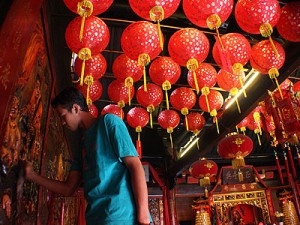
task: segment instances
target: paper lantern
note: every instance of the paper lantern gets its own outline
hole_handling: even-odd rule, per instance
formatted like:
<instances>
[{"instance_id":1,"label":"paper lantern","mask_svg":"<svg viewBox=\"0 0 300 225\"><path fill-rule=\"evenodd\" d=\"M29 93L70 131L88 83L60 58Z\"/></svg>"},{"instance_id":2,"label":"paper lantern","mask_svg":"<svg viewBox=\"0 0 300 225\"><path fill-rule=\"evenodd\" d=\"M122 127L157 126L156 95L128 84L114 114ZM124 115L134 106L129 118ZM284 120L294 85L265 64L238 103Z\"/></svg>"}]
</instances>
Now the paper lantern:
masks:
<instances>
[{"instance_id":1,"label":"paper lantern","mask_svg":"<svg viewBox=\"0 0 300 225\"><path fill-rule=\"evenodd\" d=\"M167 109L169 109L169 104L168 95L167 91L171 89L172 84L176 83L180 77L181 73L181 69L179 64L175 62L172 58L164 56L156 59L151 63L149 70L149 74L151 79L155 84L160 85L161 85L163 90L165 91L166 105Z\"/></svg>"},{"instance_id":2,"label":"paper lantern","mask_svg":"<svg viewBox=\"0 0 300 225\"><path fill-rule=\"evenodd\" d=\"M259 144L260 146L261 144L260 135L262 135L262 126L263 128L261 117L261 106L258 106L247 116L249 120L249 124L248 122L247 127L248 128L253 131L257 136Z\"/></svg>"},{"instance_id":3,"label":"paper lantern","mask_svg":"<svg viewBox=\"0 0 300 225\"><path fill-rule=\"evenodd\" d=\"M292 42L300 42L300 26L299 28L300 20L300 2L298 1L293 1L295 2L290 2L284 5L281 9L281 15L276 25L276 27L280 35L285 39Z\"/></svg>"},{"instance_id":4,"label":"paper lantern","mask_svg":"<svg viewBox=\"0 0 300 225\"><path fill-rule=\"evenodd\" d=\"M239 169L245 166L245 162L244 157L245 157L250 154L253 148L253 142L251 138L243 134L234 133L230 133L219 142L218 145L217 149L218 153L222 158L227 159L232 159L232 167L235 169Z\"/></svg>"},{"instance_id":5,"label":"paper lantern","mask_svg":"<svg viewBox=\"0 0 300 225\"><path fill-rule=\"evenodd\" d=\"M152 114L155 109L162 101L163 97L163 93L160 87L154 84L149 83L148 85L147 83L147 91L144 91L144 90L143 86L140 86L137 91L136 94L136 98L139 104L146 108L147 110L150 114L150 125L152 129L153 127L152 118Z\"/></svg>"},{"instance_id":6,"label":"paper lantern","mask_svg":"<svg viewBox=\"0 0 300 225\"><path fill-rule=\"evenodd\" d=\"M99 54L95 55L85 62L85 65L83 62L79 57L76 58L75 63L75 71L77 75L81 75L80 79L81 85L82 85L85 76L91 76L95 79L99 79L102 78L105 73L107 68L107 64L106 60L102 54ZM83 66L84 64L84 68Z\"/></svg>"},{"instance_id":7,"label":"paper lantern","mask_svg":"<svg viewBox=\"0 0 300 225\"><path fill-rule=\"evenodd\" d=\"M186 66L189 71L193 71L193 75L195 83L197 94L199 91L198 83L197 83L195 71L199 66L200 63L204 61L207 56L209 52L209 42L207 38L203 32L198 30L194 28L185 28L177 31L173 34L169 40L168 46L168 50L171 58L181 66Z\"/></svg>"},{"instance_id":8,"label":"paper lantern","mask_svg":"<svg viewBox=\"0 0 300 225\"><path fill-rule=\"evenodd\" d=\"M118 105L112 104L108 104L110 105L107 105L102 109L101 114L102 116L106 114L113 114L119 116L123 121L124 117L124 112L122 108L121 109Z\"/></svg>"},{"instance_id":9,"label":"paper lantern","mask_svg":"<svg viewBox=\"0 0 300 225\"><path fill-rule=\"evenodd\" d=\"M187 121L185 121L184 126L189 128L187 129L191 131L195 134L196 134L200 131L201 131L204 126L206 122L205 119L200 113L196 112L191 112L185 117L187 117Z\"/></svg>"},{"instance_id":10,"label":"paper lantern","mask_svg":"<svg viewBox=\"0 0 300 225\"><path fill-rule=\"evenodd\" d=\"M156 27L153 23L145 21L139 21L133 23L126 27L122 34L121 39L121 47L124 52L130 59L138 61L139 65L143 67L144 77L144 87L146 91L146 75L145 66L149 64L151 60L152 60L160 54L161 50L159 42L159 35Z\"/></svg>"},{"instance_id":11,"label":"paper lantern","mask_svg":"<svg viewBox=\"0 0 300 225\"><path fill-rule=\"evenodd\" d=\"M131 59L127 56L124 54L120 54L114 61L112 66L112 70L114 75L119 81L124 82L124 83L127 88L131 88L135 82L141 79L143 75L143 69L138 64L138 62ZM129 105L131 105L131 96L129 96ZM130 94L130 91L128 91L128 94Z\"/></svg>"},{"instance_id":12,"label":"paper lantern","mask_svg":"<svg viewBox=\"0 0 300 225\"><path fill-rule=\"evenodd\" d=\"M167 130L167 131L170 135L171 148L173 148L172 133L174 129L175 128L179 125L180 119L180 117L178 113L174 110L168 109L170 110L164 110L159 113L158 118L158 122L159 124L162 128Z\"/></svg>"},{"instance_id":13,"label":"paper lantern","mask_svg":"<svg viewBox=\"0 0 300 225\"><path fill-rule=\"evenodd\" d=\"M192 23L203 28L208 28L212 29L219 28L223 22L227 20L231 13L233 8L233 0L183 0L183 9L186 16Z\"/></svg>"},{"instance_id":14,"label":"paper lantern","mask_svg":"<svg viewBox=\"0 0 300 225\"><path fill-rule=\"evenodd\" d=\"M111 82L108 87L108 96L113 102L117 103L120 108L122 108L126 105L125 104L129 102L129 97L132 98L133 98L134 94L134 87L127 88L124 84L124 83L117 80L115 80ZM130 93L130 94L128 93L129 91Z\"/></svg>"},{"instance_id":15,"label":"paper lantern","mask_svg":"<svg viewBox=\"0 0 300 225\"><path fill-rule=\"evenodd\" d=\"M88 0L90 1L82 0L64 0L65 5L73 12L83 16L86 14L92 15L96 15L100 14L104 12L112 5L113 1L114 0Z\"/></svg>"},{"instance_id":16,"label":"paper lantern","mask_svg":"<svg viewBox=\"0 0 300 225\"><path fill-rule=\"evenodd\" d=\"M214 161L205 159L202 159L195 162L190 166L189 171L191 175L192 176L197 179L199 179L200 185L201 187L210 185L210 183L214 181L216 174L217 176L218 171L218 167L216 163Z\"/></svg>"},{"instance_id":17,"label":"paper lantern","mask_svg":"<svg viewBox=\"0 0 300 225\"><path fill-rule=\"evenodd\" d=\"M82 86L78 84L76 86L77 89L81 91L85 98L86 98L87 104L89 106L95 101L99 99L102 95L102 91L103 91L102 85L99 80L92 80L94 79L90 76L87 76L85 79L83 86Z\"/></svg>"},{"instance_id":18,"label":"paper lantern","mask_svg":"<svg viewBox=\"0 0 300 225\"><path fill-rule=\"evenodd\" d=\"M283 48L278 42L274 41L273 42L277 50L278 55L276 55L272 46L272 43L268 40L264 40L259 42L252 47L250 61L251 66L255 69L261 73L265 74L269 74L270 78L275 80L277 87L280 92L279 84L277 78L279 74L278 70L283 66L285 59L285 52Z\"/></svg>"},{"instance_id":19,"label":"paper lantern","mask_svg":"<svg viewBox=\"0 0 300 225\"><path fill-rule=\"evenodd\" d=\"M210 93L206 95L208 96L202 95L199 98L199 105L201 109L205 112L211 113L210 114L210 116L214 117L216 123L217 129L218 134L219 132L218 121L217 116L217 112L222 106L224 102L224 99L222 95L219 91L214 90L210 90Z\"/></svg>"},{"instance_id":20,"label":"paper lantern","mask_svg":"<svg viewBox=\"0 0 300 225\"><path fill-rule=\"evenodd\" d=\"M239 123L238 122L237 128L239 128L243 133L244 135L246 130L248 123L249 125L249 119L250 118L246 117Z\"/></svg>"},{"instance_id":21,"label":"paper lantern","mask_svg":"<svg viewBox=\"0 0 300 225\"><path fill-rule=\"evenodd\" d=\"M176 109L180 111L183 116L184 114L185 117L186 125L188 125L188 123L186 115L188 114L190 109L193 108L196 102L196 95L190 88L184 87L180 87L178 88L177 88L171 93L170 98L171 105ZM186 129L189 130L188 126L186 126Z\"/></svg>"},{"instance_id":22,"label":"paper lantern","mask_svg":"<svg viewBox=\"0 0 300 225\"><path fill-rule=\"evenodd\" d=\"M138 138L136 142L136 148L138 152L140 158L142 158L142 148L140 138L140 133L142 132L142 128L146 126L149 121L149 116L147 112L144 108L139 107L135 107L131 109L130 109L127 114L127 121L129 125L130 126L134 128L138 134Z\"/></svg>"},{"instance_id":23,"label":"paper lantern","mask_svg":"<svg viewBox=\"0 0 300 225\"><path fill-rule=\"evenodd\" d=\"M148 0L144 1L134 0L129 0L130 7L131 7L136 14L146 20L148 20L153 21L158 23L158 30L161 49L163 49L162 34L161 35L160 23L162 20L167 18L171 16L177 9L180 3L180 0Z\"/></svg>"},{"instance_id":24,"label":"paper lantern","mask_svg":"<svg viewBox=\"0 0 300 225\"><path fill-rule=\"evenodd\" d=\"M92 104L87 108L89 108L89 112L96 118L98 117L98 108L93 104Z\"/></svg>"}]
</instances>

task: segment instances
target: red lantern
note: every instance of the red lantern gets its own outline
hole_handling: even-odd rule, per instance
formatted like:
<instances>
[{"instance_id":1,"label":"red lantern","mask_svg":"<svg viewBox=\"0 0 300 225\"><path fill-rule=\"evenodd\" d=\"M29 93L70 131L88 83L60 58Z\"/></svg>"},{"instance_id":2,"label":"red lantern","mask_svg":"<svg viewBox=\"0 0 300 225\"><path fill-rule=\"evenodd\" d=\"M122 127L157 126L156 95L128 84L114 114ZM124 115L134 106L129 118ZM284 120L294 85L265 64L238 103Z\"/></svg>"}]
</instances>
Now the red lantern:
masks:
<instances>
[{"instance_id":1,"label":"red lantern","mask_svg":"<svg viewBox=\"0 0 300 225\"><path fill-rule=\"evenodd\" d=\"M290 90L291 88L292 86L293 88L293 84L291 80L287 78L287 79L284 80L280 85L280 89L283 90Z\"/></svg>"},{"instance_id":2,"label":"red lantern","mask_svg":"<svg viewBox=\"0 0 300 225\"><path fill-rule=\"evenodd\" d=\"M64 0L65 5L73 12L78 14L82 16L83 13L85 12L92 15L96 15L100 14L104 12L110 7L113 2L113 0L91 0L87 1L77 0Z\"/></svg>"},{"instance_id":3,"label":"red lantern","mask_svg":"<svg viewBox=\"0 0 300 225\"><path fill-rule=\"evenodd\" d=\"M115 59L113 63L112 70L114 75L117 79L118 80L125 83L126 88L131 88L133 85L133 83L141 79L143 75L143 69L138 64L138 62L131 59L127 56L125 54L121 54ZM129 105L131 105L131 98L129 95ZM130 94L129 90L128 93Z\"/></svg>"},{"instance_id":4,"label":"red lantern","mask_svg":"<svg viewBox=\"0 0 300 225\"><path fill-rule=\"evenodd\" d=\"M88 60L92 56L98 54L104 50L108 44L110 36L108 28L106 24L99 18L95 16L91 16L86 19L83 34L82 40L80 42L79 36L81 24L81 17L77 17L72 20L68 25L66 29L65 36L67 44L71 51L77 53L79 58L83 60Z\"/></svg>"},{"instance_id":5,"label":"red lantern","mask_svg":"<svg viewBox=\"0 0 300 225\"><path fill-rule=\"evenodd\" d=\"M174 110L164 110L160 112L158 116L158 122L159 124L162 128L167 130L167 131L170 135L171 148L173 148L172 133L174 128L175 128L179 125L180 119L180 117L178 113Z\"/></svg>"},{"instance_id":6,"label":"red lantern","mask_svg":"<svg viewBox=\"0 0 300 225\"><path fill-rule=\"evenodd\" d=\"M207 56L209 52L209 42L207 38L203 32L198 30L194 28L185 28L177 31L172 35L169 41L168 46L168 50L171 58L176 62L182 66L186 66L189 71L193 71L193 75L195 83L197 94L199 91L198 83L197 83L195 71L199 66L200 63L204 61Z\"/></svg>"},{"instance_id":7,"label":"red lantern","mask_svg":"<svg viewBox=\"0 0 300 225\"><path fill-rule=\"evenodd\" d=\"M276 24L278 21L281 13L280 6L277 0L240 0L236 3L235 10L235 18L240 28L249 33L254 34L259 34L265 30L264 26L269 26L271 30ZM270 34L273 32L271 31Z\"/></svg>"},{"instance_id":8,"label":"red lantern","mask_svg":"<svg viewBox=\"0 0 300 225\"><path fill-rule=\"evenodd\" d=\"M185 120L184 126L189 128L189 130L196 134L200 131L201 131L204 126L206 122L205 119L200 113L196 112L192 112L187 115L187 123Z\"/></svg>"},{"instance_id":9,"label":"red lantern","mask_svg":"<svg viewBox=\"0 0 300 225\"><path fill-rule=\"evenodd\" d=\"M127 114L127 121L129 125L130 126L134 128L135 128L136 132L138 132L138 139L136 143L136 148L138 152L140 158L142 158L142 151L140 137L140 133L142 132L142 128L146 126L149 121L149 116L146 110L140 107L135 107L131 109L130 109L128 113Z\"/></svg>"},{"instance_id":10,"label":"red lantern","mask_svg":"<svg viewBox=\"0 0 300 225\"><path fill-rule=\"evenodd\" d=\"M117 80L115 80L111 82L108 87L108 95L110 99L111 100L116 103L117 103L120 108L122 108L126 105L125 104L129 102L129 97L132 98L133 98L134 94L134 87L128 88L124 85L124 83ZM128 93L129 92L131 93Z\"/></svg>"},{"instance_id":11,"label":"red lantern","mask_svg":"<svg viewBox=\"0 0 300 225\"><path fill-rule=\"evenodd\" d=\"M149 0L145 1L133 0L129 0L130 7L131 7L136 14L146 20L148 20L153 21L158 23L158 29L160 44L161 49L163 49L163 40L161 31L160 26L160 22L164 19L168 18L169 17L175 12L178 7L180 3L180 0Z\"/></svg>"},{"instance_id":12,"label":"red lantern","mask_svg":"<svg viewBox=\"0 0 300 225\"><path fill-rule=\"evenodd\" d=\"M86 77L87 76L91 76L95 79L99 79L102 78L105 73L107 68L107 64L106 60L103 56L102 54L97 54L90 59L85 62L85 64L83 64L83 60L82 60L78 57L76 58L75 63L75 71L77 75L84 73ZM84 80L84 75L82 75L80 81L83 82ZM84 69L83 66L83 65L85 65Z\"/></svg>"},{"instance_id":13,"label":"red lantern","mask_svg":"<svg viewBox=\"0 0 300 225\"><path fill-rule=\"evenodd\" d=\"M150 124L151 128L153 128L152 119L152 113L155 109L162 101L163 97L163 93L160 87L154 84L149 83L148 85L147 83L147 91L144 91L143 86L140 86L137 91L136 94L136 98L139 104L146 108L147 108L147 110L150 114Z\"/></svg>"},{"instance_id":14,"label":"red lantern","mask_svg":"<svg viewBox=\"0 0 300 225\"><path fill-rule=\"evenodd\" d=\"M232 159L232 167L235 169L239 169L245 165L244 157L245 157L250 154L253 148L253 143L252 139L247 136L243 134L231 133L221 140L218 144L218 150L217 148L218 153L222 158L227 159Z\"/></svg>"},{"instance_id":15,"label":"red lantern","mask_svg":"<svg viewBox=\"0 0 300 225\"><path fill-rule=\"evenodd\" d=\"M257 133L257 137L258 139L259 145L261 145L260 136L258 135L262 135L262 127L261 112L261 106L258 106L247 116L249 120L249 122L247 126L250 130L253 130L256 135Z\"/></svg>"},{"instance_id":16,"label":"red lantern","mask_svg":"<svg viewBox=\"0 0 300 225\"><path fill-rule=\"evenodd\" d=\"M219 91L214 90L210 90L210 93L205 96L206 95L201 95L199 98L199 105L202 110L206 112L209 112L211 116L215 119L217 127L217 131L219 134L218 121L217 116L217 112L222 106L224 102L224 99L222 95Z\"/></svg>"},{"instance_id":17,"label":"red lantern","mask_svg":"<svg viewBox=\"0 0 300 225\"><path fill-rule=\"evenodd\" d=\"M261 73L265 74L269 74L269 75L271 79L275 79L276 84L280 92L280 90L277 78L279 74L278 70L283 66L285 59L285 52L283 48L278 42L274 41L273 44L274 44L278 54L276 55L273 49L272 44L270 41L266 40L259 42L252 47L251 54L250 63L252 67Z\"/></svg>"},{"instance_id":18,"label":"red lantern","mask_svg":"<svg viewBox=\"0 0 300 225\"><path fill-rule=\"evenodd\" d=\"M300 40L300 26L299 28L300 20L300 2L298 1L293 1L295 2L290 2L284 5L281 9L281 15L279 20L276 25L276 27L280 35L285 39L292 42L299 42Z\"/></svg>"},{"instance_id":19,"label":"red lantern","mask_svg":"<svg viewBox=\"0 0 300 225\"><path fill-rule=\"evenodd\" d=\"M139 65L143 66L144 72L144 87L146 92L146 77L145 66L149 64L151 60L152 60L160 54L161 50L159 42L159 35L156 27L153 23L145 21L139 21L133 23L126 27L122 34L121 39L121 45L122 49L127 56L133 60L138 61Z\"/></svg>"},{"instance_id":20,"label":"red lantern","mask_svg":"<svg viewBox=\"0 0 300 225\"><path fill-rule=\"evenodd\" d=\"M218 167L216 163L214 161L205 159L202 159L195 162L190 166L189 171L192 176L200 181L200 186L206 186L210 185L210 183L214 181L216 176L218 172Z\"/></svg>"},{"instance_id":21,"label":"red lantern","mask_svg":"<svg viewBox=\"0 0 300 225\"><path fill-rule=\"evenodd\" d=\"M160 57L154 60L151 64L149 70L149 74L151 79L155 84L163 86L162 87L162 88L165 92L167 109L169 109L169 104L168 95L167 91L171 89L171 85L175 83L176 83L179 78L181 73L181 69L179 65L172 58L163 56L165 57Z\"/></svg>"},{"instance_id":22,"label":"red lantern","mask_svg":"<svg viewBox=\"0 0 300 225\"><path fill-rule=\"evenodd\" d=\"M227 20L231 13L233 8L233 0L222 0L224 1L218 0L206 0L202 1L198 0L183 0L183 9L186 16L192 23L203 28L208 28L212 29L219 28L223 22Z\"/></svg>"},{"instance_id":23,"label":"red lantern","mask_svg":"<svg viewBox=\"0 0 300 225\"><path fill-rule=\"evenodd\" d=\"M97 107L93 104L92 104L87 108L89 108L89 112L96 118L98 117L98 111Z\"/></svg>"},{"instance_id":24,"label":"red lantern","mask_svg":"<svg viewBox=\"0 0 300 225\"><path fill-rule=\"evenodd\" d=\"M232 65L236 63L241 63L239 64L245 65L248 61L250 58L251 50L251 46L249 42L243 35L236 33L229 33L222 36L221 37L222 44L228 53L228 56L230 61ZM222 57L222 53L221 55L218 47L218 43L216 42L213 47L212 53L213 55L214 61L220 66L222 66L223 62Z\"/></svg>"},{"instance_id":25,"label":"red lantern","mask_svg":"<svg viewBox=\"0 0 300 225\"><path fill-rule=\"evenodd\" d=\"M244 135L245 133L247 125L248 127L249 122L249 118L247 117L245 117L237 126L237 128L241 128L240 129L243 133Z\"/></svg>"},{"instance_id":26,"label":"red lantern","mask_svg":"<svg viewBox=\"0 0 300 225\"><path fill-rule=\"evenodd\" d=\"M124 117L124 112L122 108L121 109L118 105L112 104L110 104L106 106L102 109L101 114L102 116L106 114L110 114L108 113L113 114L119 116L123 121Z\"/></svg>"},{"instance_id":27,"label":"red lantern","mask_svg":"<svg viewBox=\"0 0 300 225\"><path fill-rule=\"evenodd\" d=\"M92 104L92 102L93 102L99 99L102 95L102 89L103 91L102 85L99 80L92 80L94 79L90 76L87 76L83 85L84 86L82 86L78 84L76 86L77 89L80 90L86 99L87 103L88 106Z\"/></svg>"},{"instance_id":28,"label":"red lantern","mask_svg":"<svg viewBox=\"0 0 300 225\"><path fill-rule=\"evenodd\" d=\"M298 82L294 83L293 87L293 91L297 92L297 96L299 91L300 93L300 81L296 81Z\"/></svg>"},{"instance_id":29,"label":"red lantern","mask_svg":"<svg viewBox=\"0 0 300 225\"><path fill-rule=\"evenodd\" d=\"M176 109L182 112L180 113L185 116L186 125L187 124L188 125L187 117L186 116L189 112L190 109L193 108L196 102L196 96L194 92L189 88L185 87L181 87L176 89L171 93L170 98L171 105ZM187 130L189 130L188 126L187 126Z\"/></svg>"}]
</instances>

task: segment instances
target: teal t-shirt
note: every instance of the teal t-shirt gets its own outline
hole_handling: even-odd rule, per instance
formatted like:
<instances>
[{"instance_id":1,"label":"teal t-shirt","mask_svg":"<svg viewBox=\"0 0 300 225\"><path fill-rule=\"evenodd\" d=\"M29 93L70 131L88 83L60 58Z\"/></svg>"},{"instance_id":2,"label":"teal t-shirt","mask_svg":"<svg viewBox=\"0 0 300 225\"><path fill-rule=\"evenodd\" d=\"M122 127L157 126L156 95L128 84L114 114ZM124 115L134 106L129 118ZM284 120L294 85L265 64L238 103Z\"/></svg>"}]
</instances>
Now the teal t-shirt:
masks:
<instances>
[{"instance_id":1,"label":"teal t-shirt","mask_svg":"<svg viewBox=\"0 0 300 225\"><path fill-rule=\"evenodd\" d=\"M126 166L122 161L122 158L128 156L138 156L137 152L133 144L125 124L119 117L112 114L108 114L103 117L99 117L95 124L86 131L82 141L82 151L78 154L74 155L74 159L71 170L81 170L83 174L84 184L84 192L88 205L86 211L86 221L87 225L131 225L135 224L136 215L135 202L132 191L129 172Z\"/></svg>"}]
</instances>

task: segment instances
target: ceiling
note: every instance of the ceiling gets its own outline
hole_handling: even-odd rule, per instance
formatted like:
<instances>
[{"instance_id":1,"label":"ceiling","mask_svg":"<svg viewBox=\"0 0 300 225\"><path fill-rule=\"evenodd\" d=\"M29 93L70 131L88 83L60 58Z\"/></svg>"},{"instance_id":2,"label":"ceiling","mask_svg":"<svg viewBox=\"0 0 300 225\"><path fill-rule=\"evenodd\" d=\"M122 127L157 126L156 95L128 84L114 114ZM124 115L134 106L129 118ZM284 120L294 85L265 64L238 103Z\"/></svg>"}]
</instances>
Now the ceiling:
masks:
<instances>
[{"instance_id":1,"label":"ceiling","mask_svg":"<svg viewBox=\"0 0 300 225\"><path fill-rule=\"evenodd\" d=\"M215 124L207 113L203 114L207 122L205 126L198 136L199 138L199 149L195 147L181 159L175 158L182 147L190 140L192 133L186 131L183 125L183 116L180 124L172 133L174 149L170 148L169 136L166 131L161 128L156 121L158 113L166 108L164 101L157 109L154 114L154 128L152 129L148 126L144 128L141 135L143 154L143 159L152 163L155 167L166 166L170 177L176 177L192 163L201 157L211 158L223 166L231 162L221 159L218 155L216 148L218 141L228 133L234 131L235 125L243 119L256 105L259 101L263 100L267 93L266 89L273 90L277 87L267 76L263 75L261 79L255 83L253 88L247 92L247 99L243 98L239 99L242 113L238 113L236 107L234 106L224 112L219 122L220 130L220 134L217 133ZM53 73L56 75L57 89L58 91L68 86L72 83L72 77L70 65L72 53L66 44L65 37L65 30L70 21L77 16L68 9L62 0L45 1L44 7L45 25L49 38L48 42L50 58L54 67ZM122 53L120 39L123 31L131 22L143 20L132 11L127 0L115 0L111 7L105 12L98 16L106 23L110 31L110 41L107 47L102 53L106 59L108 64L107 70L105 76L100 80L103 86L103 92L102 96L98 101L94 102L100 112L105 105L112 103L106 94L108 85L114 78L112 72L112 64L115 58ZM186 18L180 5L177 11L169 18L162 21L162 30L165 40L164 49L160 56L168 56L167 47L168 40L172 34L180 28L191 27L204 31L210 42L211 50L215 41L214 34L211 30L200 28L194 25ZM284 45L287 50L286 63L280 71L279 81L283 81L287 76L299 77L299 57L296 51L300 52L299 45L287 42L280 37L275 28L272 37ZM251 130L246 133L254 140L254 148L252 153L246 160L247 163L257 165L274 165L273 150L266 134L262 134L262 146L259 145L255 134ZM243 34L253 44L263 39L260 35L250 35L241 30L238 26L232 14L227 21L223 24L219 30L220 34L235 32ZM187 70L182 68L181 77L169 93L176 87L188 85L186 79ZM217 70L221 69L214 63L211 52L204 62L211 63ZM135 130L129 127L130 132L134 141L137 137ZM197 103L191 111L201 111ZM134 83L136 88L142 85L142 81ZM124 109L125 113L131 108L127 105ZM132 106L136 106L137 102L134 97ZM282 5L291 1L286 0L280 2ZM226 99L229 93L222 92ZM250 69L249 62L245 67Z\"/></svg>"}]
</instances>

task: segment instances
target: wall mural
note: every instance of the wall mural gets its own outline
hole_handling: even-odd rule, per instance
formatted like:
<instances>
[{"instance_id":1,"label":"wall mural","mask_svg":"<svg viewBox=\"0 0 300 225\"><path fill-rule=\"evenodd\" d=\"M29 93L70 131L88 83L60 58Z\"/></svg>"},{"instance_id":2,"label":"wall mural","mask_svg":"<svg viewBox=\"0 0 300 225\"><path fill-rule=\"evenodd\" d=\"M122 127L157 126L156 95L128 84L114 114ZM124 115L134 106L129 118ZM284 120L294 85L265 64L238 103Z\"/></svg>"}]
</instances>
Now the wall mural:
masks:
<instances>
[{"instance_id":1,"label":"wall mural","mask_svg":"<svg viewBox=\"0 0 300 225\"><path fill-rule=\"evenodd\" d=\"M58 124L60 122L57 116L53 112L49 113L51 119L47 120L48 114L48 110L53 82L49 67L42 26L42 22L38 21L36 25L27 49L22 66L22 70L18 77L18 81L13 89L14 90L10 97L5 130L1 131L4 138L0 146L0 200L1 204L0 211L0 224L9 224L24 225L37 223L37 213L39 209L40 219L44 225L48 217L49 211L50 193L34 184L24 180L24 172L22 168L25 159L32 162L36 172L41 173L51 178L64 179L69 163L68 147L64 138L63 131ZM45 141L49 136L48 146L44 147ZM50 125L47 125L47 121L50 121ZM46 128L50 126L50 130Z\"/></svg>"}]
</instances>

